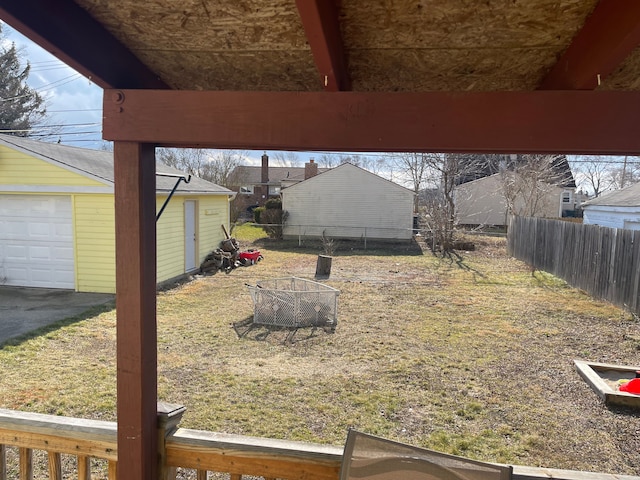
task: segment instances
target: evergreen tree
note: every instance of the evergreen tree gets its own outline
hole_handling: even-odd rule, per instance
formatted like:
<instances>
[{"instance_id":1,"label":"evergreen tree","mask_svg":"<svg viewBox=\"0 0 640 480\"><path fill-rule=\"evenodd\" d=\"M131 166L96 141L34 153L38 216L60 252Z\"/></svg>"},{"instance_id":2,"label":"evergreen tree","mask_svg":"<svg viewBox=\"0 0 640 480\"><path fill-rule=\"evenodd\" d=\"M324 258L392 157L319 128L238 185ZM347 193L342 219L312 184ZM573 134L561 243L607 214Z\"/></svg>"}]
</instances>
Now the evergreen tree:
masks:
<instances>
[{"instance_id":1,"label":"evergreen tree","mask_svg":"<svg viewBox=\"0 0 640 480\"><path fill-rule=\"evenodd\" d=\"M30 69L29 63L23 68L20 63L20 56L14 43L8 48L1 48L0 53L0 131L20 136L28 136L32 128L46 117L46 108L42 96L26 84Z\"/></svg>"}]
</instances>

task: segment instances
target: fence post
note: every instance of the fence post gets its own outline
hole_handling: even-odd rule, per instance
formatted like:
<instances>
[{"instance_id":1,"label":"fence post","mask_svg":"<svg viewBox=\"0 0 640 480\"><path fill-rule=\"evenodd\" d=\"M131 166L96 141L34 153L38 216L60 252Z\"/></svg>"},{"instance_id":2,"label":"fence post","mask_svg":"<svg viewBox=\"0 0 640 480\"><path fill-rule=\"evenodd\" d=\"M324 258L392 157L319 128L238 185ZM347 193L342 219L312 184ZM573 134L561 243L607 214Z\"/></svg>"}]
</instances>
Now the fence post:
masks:
<instances>
[{"instance_id":1,"label":"fence post","mask_svg":"<svg viewBox=\"0 0 640 480\"><path fill-rule=\"evenodd\" d=\"M180 421L187 407L179 405L171 404L163 402L157 402L158 447L159 451L158 459L159 463L158 468L158 476L159 480L167 480L171 478L175 478L175 468L166 466L166 439L175 432Z\"/></svg>"}]
</instances>

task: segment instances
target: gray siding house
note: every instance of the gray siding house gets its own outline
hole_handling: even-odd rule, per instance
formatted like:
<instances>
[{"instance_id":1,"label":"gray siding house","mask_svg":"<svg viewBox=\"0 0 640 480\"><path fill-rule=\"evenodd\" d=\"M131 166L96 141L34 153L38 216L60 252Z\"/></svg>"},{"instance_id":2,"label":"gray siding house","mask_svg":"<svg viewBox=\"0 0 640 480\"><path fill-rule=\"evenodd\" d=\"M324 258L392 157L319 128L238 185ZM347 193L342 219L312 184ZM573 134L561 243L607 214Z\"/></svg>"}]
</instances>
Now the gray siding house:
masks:
<instances>
[{"instance_id":1,"label":"gray siding house","mask_svg":"<svg viewBox=\"0 0 640 480\"><path fill-rule=\"evenodd\" d=\"M362 238L386 240L412 238L413 232L414 193L410 190L354 165L346 163L298 183L282 190L283 209L288 212L288 217L284 230L285 237L319 237L323 235L333 238L358 239Z\"/></svg>"},{"instance_id":2,"label":"gray siding house","mask_svg":"<svg viewBox=\"0 0 640 480\"><path fill-rule=\"evenodd\" d=\"M463 225L504 226L508 224L508 208L500 174L494 174L489 176L468 182L455 187L454 194L454 199L456 207L456 216L458 224ZM583 196L576 194L574 186L552 185L541 181L538 190L540 194L536 201L535 217L558 218L568 216L569 212L574 212ZM525 201L519 195L515 200L514 209L515 213L521 215L526 214Z\"/></svg>"}]
</instances>

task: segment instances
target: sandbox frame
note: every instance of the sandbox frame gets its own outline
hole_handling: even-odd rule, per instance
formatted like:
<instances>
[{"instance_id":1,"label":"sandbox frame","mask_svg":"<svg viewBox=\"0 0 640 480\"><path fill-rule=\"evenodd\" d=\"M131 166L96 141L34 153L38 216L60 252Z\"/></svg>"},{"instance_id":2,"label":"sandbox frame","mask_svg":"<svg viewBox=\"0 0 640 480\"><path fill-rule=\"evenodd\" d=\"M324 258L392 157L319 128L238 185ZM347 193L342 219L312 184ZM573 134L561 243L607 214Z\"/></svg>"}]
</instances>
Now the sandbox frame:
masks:
<instances>
[{"instance_id":1,"label":"sandbox frame","mask_svg":"<svg viewBox=\"0 0 640 480\"><path fill-rule=\"evenodd\" d=\"M607 405L616 405L640 409L640 395L636 395L614 389L611 384L618 379L631 379L635 377L636 371L640 370L640 366L626 366L576 360L574 360L575 367L581 376Z\"/></svg>"}]
</instances>

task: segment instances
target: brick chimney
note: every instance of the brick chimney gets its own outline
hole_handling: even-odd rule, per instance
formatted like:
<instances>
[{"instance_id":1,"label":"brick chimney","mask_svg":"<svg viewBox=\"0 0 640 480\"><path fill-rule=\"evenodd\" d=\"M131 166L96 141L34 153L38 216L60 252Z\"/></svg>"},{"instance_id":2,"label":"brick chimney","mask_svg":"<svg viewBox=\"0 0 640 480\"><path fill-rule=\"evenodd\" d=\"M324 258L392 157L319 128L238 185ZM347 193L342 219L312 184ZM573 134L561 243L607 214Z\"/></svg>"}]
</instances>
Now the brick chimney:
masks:
<instances>
[{"instance_id":1,"label":"brick chimney","mask_svg":"<svg viewBox=\"0 0 640 480\"><path fill-rule=\"evenodd\" d=\"M305 174L304 178L305 180L317 175L318 173L318 166L315 162L313 158L311 158L308 163L305 164Z\"/></svg>"},{"instance_id":2,"label":"brick chimney","mask_svg":"<svg viewBox=\"0 0 640 480\"><path fill-rule=\"evenodd\" d=\"M262 155L261 182L261 183L266 184L269 182L269 158L266 152Z\"/></svg>"}]
</instances>

